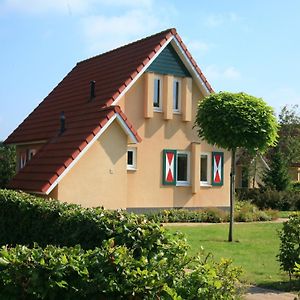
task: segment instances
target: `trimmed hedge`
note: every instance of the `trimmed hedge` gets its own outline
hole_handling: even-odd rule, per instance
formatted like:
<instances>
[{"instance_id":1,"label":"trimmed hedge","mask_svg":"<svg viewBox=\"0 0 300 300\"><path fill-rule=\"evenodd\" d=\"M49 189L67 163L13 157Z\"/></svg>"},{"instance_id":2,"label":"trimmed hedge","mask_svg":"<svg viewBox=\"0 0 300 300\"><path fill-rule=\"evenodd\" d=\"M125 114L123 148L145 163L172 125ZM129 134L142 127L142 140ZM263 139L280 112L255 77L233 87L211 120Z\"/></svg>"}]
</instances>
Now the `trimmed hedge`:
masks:
<instances>
[{"instance_id":1,"label":"trimmed hedge","mask_svg":"<svg viewBox=\"0 0 300 300\"><path fill-rule=\"evenodd\" d=\"M188 245L182 233L172 234L159 224L149 220L144 216L131 214L121 211L106 211L102 208L85 209L77 205L71 205L8 190L0 190L0 242L7 245L0 250L0 299L123 299L164 299L169 300L174 299L235 299L239 292L237 283L239 282L240 270L231 266L231 262L225 261L217 262L201 257L197 259L188 259L187 254Z\"/></svg>"},{"instance_id":2,"label":"trimmed hedge","mask_svg":"<svg viewBox=\"0 0 300 300\"><path fill-rule=\"evenodd\" d=\"M230 261L224 260L218 263L202 255L193 261L194 269L185 258L177 265L177 269L166 273L161 270L168 270L168 264L172 257L166 257L162 260L163 253L157 253L157 257L148 258L143 255L137 259L133 250L123 246L115 246L114 241L110 240L105 243L102 248L96 248L92 250L84 250L78 246L70 248L60 248L53 246L47 246L44 250L36 245L31 249L24 246L17 246L13 248L3 247L0 251L0 299L92 299L129 299L133 300L152 299L170 300L219 299L235 299L238 294L239 277L241 273L240 269L232 266ZM184 267L189 268L188 272L184 271Z\"/></svg>"},{"instance_id":3,"label":"trimmed hedge","mask_svg":"<svg viewBox=\"0 0 300 300\"><path fill-rule=\"evenodd\" d=\"M272 209L284 211L295 211L300 210L300 190L283 191L279 191L267 189L237 189L236 193L239 200L244 201L250 201L254 204L260 209Z\"/></svg>"},{"instance_id":4,"label":"trimmed hedge","mask_svg":"<svg viewBox=\"0 0 300 300\"><path fill-rule=\"evenodd\" d=\"M73 246L80 244L82 248L87 249L101 246L102 242L114 238L116 245L125 245L130 248L147 248L150 252L151 249L156 250L161 247L161 243L168 243L170 238L164 229L157 223L153 221L149 221L145 216L141 215L129 214L124 211L108 211L101 208L86 209L78 205L62 203L55 200L48 200L23 193L9 190L0 190L0 244L17 245L15 244L31 245L35 242L41 246L45 246L49 244L60 246Z\"/></svg>"}]
</instances>

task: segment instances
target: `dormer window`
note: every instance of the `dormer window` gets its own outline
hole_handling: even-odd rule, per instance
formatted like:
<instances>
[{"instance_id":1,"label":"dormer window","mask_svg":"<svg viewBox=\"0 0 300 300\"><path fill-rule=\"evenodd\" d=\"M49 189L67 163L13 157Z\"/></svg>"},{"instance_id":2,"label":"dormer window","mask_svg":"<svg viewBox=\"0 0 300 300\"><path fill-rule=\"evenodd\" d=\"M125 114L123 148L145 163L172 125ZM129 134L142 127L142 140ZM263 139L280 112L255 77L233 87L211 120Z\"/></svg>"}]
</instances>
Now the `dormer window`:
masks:
<instances>
[{"instance_id":1,"label":"dormer window","mask_svg":"<svg viewBox=\"0 0 300 300\"><path fill-rule=\"evenodd\" d=\"M179 113L180 111L181 99L180 95L181 91L181 84L180 79L176 78L174 78L173 85L173 111Z\"/></svg>"},{"instance_id":2,"label":"dormer window","mask_svg":"<svg viewBox=\"0 0 300 300\"><path fill-rule=\"evenodd\" d=\"M155 76L154 79L154 86L153 103L154 111L162 111L162 78L159 76Z\"/></svg>"}]
</instances>

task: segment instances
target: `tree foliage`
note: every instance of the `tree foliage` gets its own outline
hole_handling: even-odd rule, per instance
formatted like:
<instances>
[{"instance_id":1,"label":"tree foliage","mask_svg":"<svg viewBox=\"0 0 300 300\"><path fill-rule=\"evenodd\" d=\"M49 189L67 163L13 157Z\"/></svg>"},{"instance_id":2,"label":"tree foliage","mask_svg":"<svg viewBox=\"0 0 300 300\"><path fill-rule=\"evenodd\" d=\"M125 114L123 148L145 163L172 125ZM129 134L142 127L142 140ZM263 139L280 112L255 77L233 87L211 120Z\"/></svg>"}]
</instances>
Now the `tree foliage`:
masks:
<instances>
[{"instance_id":1,"label":"tree foliage","mask_svg":"<svg viewBox=\"0 0 300 300\"><path fill-rule=\"evenodd\" d=\"M263 177L263 181L265 186L278 191L284 191L288 189L290 185L290 178L288 172L288 170L285 158L284 159L283 154L280 150L278 146L273 149L270 159L269 167L270 168L266 170L264 175Z\"/></svg>"},{"instance_id":2,"label":"tree foliage","mask_svg":"<svg viewBox=\"0 0 300 300\"><path fill-rule=\"evenodd\" d=\"M16 171L16 151L14 146L8 146L3 144L3 142L0 142L0 188L2 188L6 186L6 185L9 181L14 175Z\"/></svg>"},{"instance_id":3,"label":"tree foliage","mask_svg":"<svg viewBox=\"0 0 300 300\"><path fill-rule=\"evenodd\" d=\"M196 125L198 125L198 135L206 140L211 144L215 144L220 147L230 150L242 147L252 151L258 150L263 151L274 144L277 136L278 125L272 108L266 104L263 100L244 93L237 93L222 92L211 94L199 103L196 118Z\"/></svg>"},{"instance_id":4,"label":"tree foliage","mask_svg":"<svg viewBox=\"0 0 300 300\"><path fill-rule=\"evenodd\" d=\"M286 106L283 107L278 117L278 121L280 126L278 144L281 153L284 153L285 159L288 165L294 162L300 162L300 115L298 110L300 106L295 105L290 107Z\"/></svg>"}]
</instances>

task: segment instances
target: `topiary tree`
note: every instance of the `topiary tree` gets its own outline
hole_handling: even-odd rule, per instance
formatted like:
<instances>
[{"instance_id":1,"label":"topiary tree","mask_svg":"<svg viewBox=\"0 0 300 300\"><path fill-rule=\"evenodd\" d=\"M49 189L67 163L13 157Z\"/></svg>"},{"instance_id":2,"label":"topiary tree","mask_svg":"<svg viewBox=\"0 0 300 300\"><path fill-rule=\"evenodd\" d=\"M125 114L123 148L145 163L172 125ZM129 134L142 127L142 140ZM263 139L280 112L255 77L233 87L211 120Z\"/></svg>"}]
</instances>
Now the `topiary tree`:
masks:
<instances>
[{"instance_id":1,"label":"topiary tree","mask_svg":"<svg viewBox=\"0 0 300 300\"><path fill-rule=\"evenodd\" d=\"M235 162L235 156L237 148L243 147L249 151L264 151L270 146L274 145L277 138L278 125L272 108L266 104L263 100L244 93L237 93L222 92L218 93L214 93L199 102L197 111L195 125L199 128L197 129L199 137L205 139L208 143L213 144L231 151L230 197L230 221L229 236L228 240L232 241L233 230L234 210Z\"/></svg>"}]
</instances>

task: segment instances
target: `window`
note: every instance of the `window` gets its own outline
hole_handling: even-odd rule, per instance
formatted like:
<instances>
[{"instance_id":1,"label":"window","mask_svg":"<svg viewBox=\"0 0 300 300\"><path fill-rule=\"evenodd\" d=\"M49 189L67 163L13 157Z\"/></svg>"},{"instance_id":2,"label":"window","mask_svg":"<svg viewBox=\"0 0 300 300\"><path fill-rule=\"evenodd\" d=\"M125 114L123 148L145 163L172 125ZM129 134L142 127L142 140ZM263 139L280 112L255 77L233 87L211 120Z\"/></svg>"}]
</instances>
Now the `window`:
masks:
<instances>
[{"instance_id":1,"label":"window","mask_svg":"<svg viewBox=\"0 0 300 300\"><path fill-rule=\"evenodd\" d=\"M154 111L161 111L162 109L162 78L160 77L155 77L154 80L154 90L153 101Z\"/></svg>"},{"instance_id":2,"label":"window","mask_svg":"<svg viewBox=\"0 0 300 300\"><path fill-rule=\"evenodd\" d=\"M173 82L173 111L176 112L180 112L180 104L181 100L180 93L181 88L180 85L180 80L175 78Z\"/></svg>"},{"instance_id":3,"label":"window","mask_svg":"<svg viewBox=\"0 0 300 300\"><path fill-rule=\"evenodd\" d=\"M127 155L127 170L136 170L136 148L128 148Z\"/></svg>"},{"instance_id":4,"label":"window","mask_svg":"<svg viewBox=\"0 0 300 300\"><path fill-rule=\"evenodd\" d=\"M210 185L211 183L211 158L209 154L207 153L202 153L200 159L200 184L203 185Z\"/></svg>"},{"instance_id":5,"label":"window","mask_svg":"<svg viewBox=\"0 0 300 300\"><path fill-rule=\"evenodd\" d=\"M34 149L29 149L28 154L28 160L31 160L34 155L36 154L36 150Z\"/></svg>"},{"instance_id":6,"label":"window","mask_svg":"<svg viewBox=\"0 0 300 300\"><path fill-rule=\"evenodd\" d=\"M176 181L177 185L189 185L190 161L190 157L189 152L184 152L178 151L177 154L177 162L176 171L177 169L176 177Z\"/></svg>"}]
</instances>

